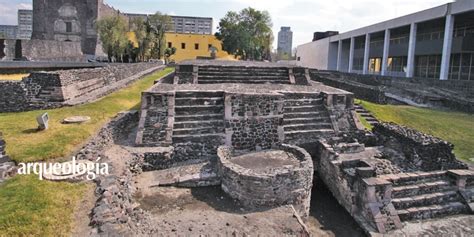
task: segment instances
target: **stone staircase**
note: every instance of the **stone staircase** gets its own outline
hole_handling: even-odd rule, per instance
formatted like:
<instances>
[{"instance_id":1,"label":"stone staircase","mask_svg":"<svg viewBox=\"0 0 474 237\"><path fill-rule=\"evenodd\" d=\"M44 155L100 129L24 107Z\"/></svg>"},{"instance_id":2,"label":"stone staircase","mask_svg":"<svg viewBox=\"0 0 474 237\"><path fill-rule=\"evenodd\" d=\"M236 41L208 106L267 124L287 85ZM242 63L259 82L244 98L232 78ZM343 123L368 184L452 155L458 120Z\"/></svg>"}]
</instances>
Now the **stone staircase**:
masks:
<instances>
[{"instance_id":1,"label":"stone staircase","mask_svg":"<svg viewBox=\"0 0 474 237\"><path fill-rule=\"evenodd\" d=\"M406 174L402 174L392 180L393 184L392 197L392 203L397 211L401 221L405 221L436 218L444 216L469 213L469 207L464 203L464 199L457 190L456 186L448 176L446 171L437 171L437 172Z\"/></svg>"},{"instance_id":2,"label":"stone staircase","mask_svg":"<svg viewBox=\"0 0 474 237\"><path fill-rule=\"evenodd\" d=\"M375 126L375 125L380 123L378 119L377 119L368 111L360 105L354 105L354 109L357 114L358 114L368 122L371 126Z\"/></svg>"},{"instance_id":3,"label":"stone staircase","mask_svg":"<svg viewBox=\"0 0 474 237\"><path fill-rule=\"evenodd\" d=\"M224 121L224 100L222 92L177 92L175 98L175 117L172 140L178 154L189 157L181 157L184 159L194 159L205 158L207 155L215 153L219 145L221 145L225 130ZM184 147L185 154L180 153L180 146Z\"/></svg>"},{"instance_id":4,"label":"stone staircase","mask_svg":"<svg viewBox=\"0 0 474 237\"><path fill-rule=\"evenodd\" d=\"M285 98L284 111L284 123L285 141L296 141L307 138L318 137L326 133L330 133L334 132L329 114L323 104L323 99L315 96L309 96L301 98L296 98L292 96Z\"/></svg>"},{"instance_id":5,"label":"stone staircase","mask_svg":"<svg viewBox=\"0 0 474 237\"><path fill-rule=\"evenodd\" d=\"M286 68L242 67L224 67L204 66L200 66L198 73L198 84L210 84L231 83L254 84L290 84L289 75L288 69Z\"/></svg>"}]
</instances>

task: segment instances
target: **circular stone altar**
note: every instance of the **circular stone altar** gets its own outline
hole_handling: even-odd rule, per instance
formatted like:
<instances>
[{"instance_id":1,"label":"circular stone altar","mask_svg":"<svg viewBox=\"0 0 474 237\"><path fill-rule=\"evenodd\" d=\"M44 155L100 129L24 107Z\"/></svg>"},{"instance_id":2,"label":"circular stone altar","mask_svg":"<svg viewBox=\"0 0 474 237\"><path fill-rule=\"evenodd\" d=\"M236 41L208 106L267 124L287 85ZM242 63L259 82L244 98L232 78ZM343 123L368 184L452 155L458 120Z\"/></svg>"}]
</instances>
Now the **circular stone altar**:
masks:
<instances>
[{"instance_id":1,"label":"circular stone altar","mask_svg":"<svg viewBox=\"0 0 474 237\"><path fill-rule=\"evenodd\" d=\"M235 151L231 147L223 146L219 147L218 152L218 171L222 180L221 189L233 198L238 200L245 206L250 209L264 207L276 207L284 205L293 205L300 216L304 218L308 217L309 213L313 175L313 163L310 155L303 149L299 147L287 145L282 145L277 149L243 154Z\"/></svg>"},{"instance_id":2,"label":"circular stone altar","mask_svg":"<svg viewBox=\"0 0 474 237\"><path fill-rule=\"evenodd\" d=\"M87 116L71 116L73 117L69 117L63 120L63 123L68 124L79 124L87 122L91 120L91 118Z\"/></svg>"}]
</instances>

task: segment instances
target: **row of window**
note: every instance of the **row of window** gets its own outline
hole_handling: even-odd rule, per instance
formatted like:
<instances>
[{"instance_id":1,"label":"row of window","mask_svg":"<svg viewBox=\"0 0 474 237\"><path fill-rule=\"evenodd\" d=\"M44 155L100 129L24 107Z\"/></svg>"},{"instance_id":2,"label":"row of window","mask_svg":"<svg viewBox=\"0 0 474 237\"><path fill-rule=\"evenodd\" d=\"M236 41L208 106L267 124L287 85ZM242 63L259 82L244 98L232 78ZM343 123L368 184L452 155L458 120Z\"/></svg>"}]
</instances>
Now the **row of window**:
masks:
<instances>
[{"instance_id":1,"label":"row of window","mask_svg":"<svg viewBox=\"0 0 474 237\"><path fill-rule=\"evenodd\" d=\"M449 71L449 79L454 80L474 80L474 53L464 53L460 54L452 54L451 57ZM430 78L439 79L440 77L442 55L423 55L421 56L417 56L415 60L415 77ZM393 57L388 59L387 72L396 72L401 73L406 72L407 64L407 56L402 57ZM379 73L381 70L381 58L371 58L369 61L369 73ZM364 62L363 58L354 58L353 66L353 70L362 71Z\"/></svg>"},{"instance_id":2,"label":"row of window","mask_svg":"<svg viewBox=\"0 0 474 237\"><path fill-rule=\"evenodd\" d=\"M197 43L194 44L194 49L197 50L201 49L200 48L200 45ZM186 43L181 43L181 49L186 49ZM172 42L168 42L168 48L172 48L173 47L173 43ZM213 48L212 44L208 44L208 48L209 50L212 46Z\"/></svg>"}]
</instances>

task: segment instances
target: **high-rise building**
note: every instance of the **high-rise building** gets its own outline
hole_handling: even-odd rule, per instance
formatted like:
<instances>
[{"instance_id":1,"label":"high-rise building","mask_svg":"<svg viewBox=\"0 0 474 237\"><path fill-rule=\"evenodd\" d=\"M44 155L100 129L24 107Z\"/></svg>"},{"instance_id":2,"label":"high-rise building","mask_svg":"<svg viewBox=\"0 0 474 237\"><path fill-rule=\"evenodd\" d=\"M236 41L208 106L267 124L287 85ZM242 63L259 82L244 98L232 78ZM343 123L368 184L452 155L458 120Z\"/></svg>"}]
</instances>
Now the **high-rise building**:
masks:
<instances>
[{"instance_id":1,"label":"high-rise building","mask_svg":"<svg viewBox=\"0 0 474 237\"><path fill-rule=\"evenodd\" d=\"M205 17L201 17L179 16L170 16L172 23L172 30L168 31L171 33L198 34L212 35L213 25L213 18ZM125 15L131 19L136 18L141 18L145 19L151 15L145 14L141 14L125 13ZM131 25L133 21L130 21Z\"/></svg>"},{"instance_id":2,"label":"high-rise building","mask_svg":"<svg viewBox=\"0 0 474 237\"><path fill-rule=\"evenodd\" d=\"M25 40L31 39L33 28L33 10L29 10L21 9L19 10L18 11L18 28L16 38L19 39L27 39Z\"/></svg>"},{"instance_id":3,"label":"high-rise building","mask_svg":"<svg viewBox=\"0 0 474 237\"><path fill-rule=\"evenodd\" d=\"M278 34L278 54L281 56L285 55L289 57L293 56L292 55L292 46L293 32L292 32L290 27L281 27L281 29Z\"/></svg>"},{"instance_id":4,"label":"high-rise building","mask_svg":"<svg viewBox=\"0 0 474 237\"><path fill-rule=\"evenodd\" d=\"M0 25L0 39L14 39L16 38L17 30L18 27L15 25Z\"/></svg>"}]
</instances>

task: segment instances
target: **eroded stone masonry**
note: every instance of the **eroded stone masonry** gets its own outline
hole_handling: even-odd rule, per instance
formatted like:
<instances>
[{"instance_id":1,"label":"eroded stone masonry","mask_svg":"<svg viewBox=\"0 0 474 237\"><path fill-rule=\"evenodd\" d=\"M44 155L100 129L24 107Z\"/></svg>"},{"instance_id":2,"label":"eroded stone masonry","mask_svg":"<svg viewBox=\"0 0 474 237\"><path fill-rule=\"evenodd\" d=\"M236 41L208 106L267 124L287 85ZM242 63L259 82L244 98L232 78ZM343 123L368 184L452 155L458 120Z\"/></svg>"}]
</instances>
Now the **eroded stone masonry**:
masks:
<instances>
[{"instance_id":1,"label":"eroded stone masonry","mask_svg":"<svg viewBox=\"0 0 474 237\"><path fill-rule=\"evenodd\" d=\"M142 160L141 166L148 174L154 185L173 185L189 187L219 185L222 190L248 208L263 208L293 205L295 212L304 220L309 214L313 174L318 174L339 202L368 233L387 233L404 227L406 221L457 215L468 215L473 213L474 172L468 169L467 165L457 160L452 151L454 146L439 139L408 128L392 124L378 124L372 132L364 131L355 115L352 94L311 80L311 74L308 69L278 64L246 62L190 61L177 65L175 74L164 78L142 94L142 108L135 142L142 150L139 156Z\"/></svg>"},{"instance_id":2,"label":"eroded stone masonry","mask_svg":"<svg viewBox=\"0 0 474 237\"><path fill-rule=\"evenodd\" d=\"M138 63L136 64L122 64L110 65L103 67L88 69L63 70L48 72L33 72L27 77L20 81L0 81L0 112L15 112L62 107L63 106L80 104L96 100L107 94L123 87L145 75L164 68L163 66L152 63Z\"/></svg>"}]
</instances>

